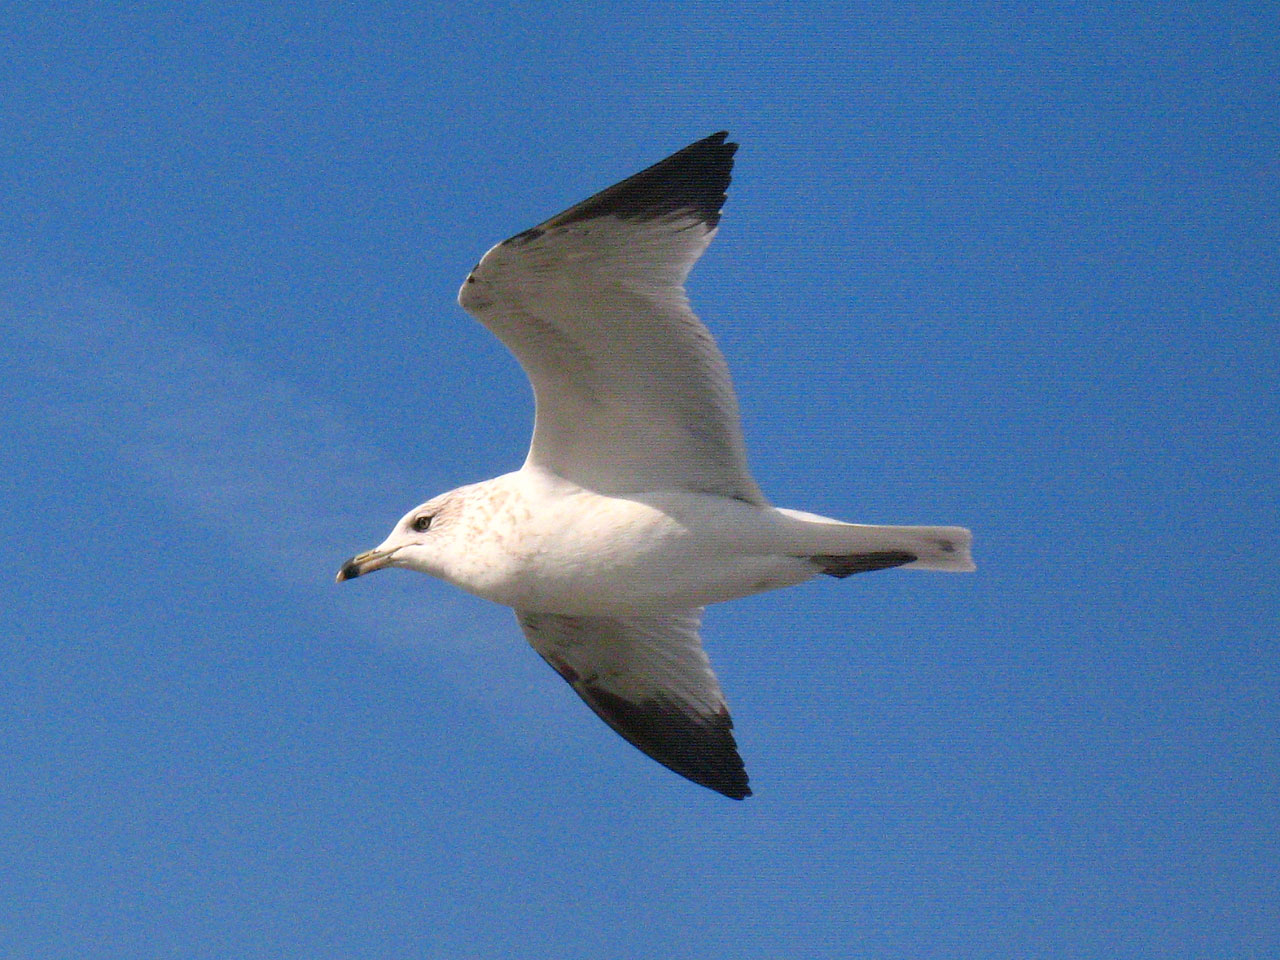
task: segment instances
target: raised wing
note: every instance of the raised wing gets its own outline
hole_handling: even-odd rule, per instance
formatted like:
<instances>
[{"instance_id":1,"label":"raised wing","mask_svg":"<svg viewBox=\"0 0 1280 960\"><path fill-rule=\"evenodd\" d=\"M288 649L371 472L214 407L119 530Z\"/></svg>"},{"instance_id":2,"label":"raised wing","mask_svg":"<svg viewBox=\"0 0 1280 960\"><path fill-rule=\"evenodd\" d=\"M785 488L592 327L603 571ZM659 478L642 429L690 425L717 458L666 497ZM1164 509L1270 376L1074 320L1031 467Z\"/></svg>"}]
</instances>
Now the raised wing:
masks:
<instances>
[{"instance_id":1,"label":"raised wing","mask_svg":"<svg viewBox=\"0 0 1280 960\"><path fill-rule=\"evenodd\" d=\"M763 505L764 498L748 470L737 403L723 356L689 305L682 286L688 273L714 236L737 145L717 133L490 250L465 280L458 301L512 351L533 383L537 417L527 462L599 493L621 495L657 489L683 489L713 493Z\"/></svg>"},{"instance_id":2,"label":"raised wing","mask_svg":"<svg viewBox=\"0 0 1280 960\"><path fill-rule=\"evenodd\" d=\"M607 618L516 612L521 626L532 645L608 725L637 748L682 776L737 800L750 795L747 776L732 734L732 723L724 698L698 637L700 609L662 616Z\"/></svg>"}]
</instances>

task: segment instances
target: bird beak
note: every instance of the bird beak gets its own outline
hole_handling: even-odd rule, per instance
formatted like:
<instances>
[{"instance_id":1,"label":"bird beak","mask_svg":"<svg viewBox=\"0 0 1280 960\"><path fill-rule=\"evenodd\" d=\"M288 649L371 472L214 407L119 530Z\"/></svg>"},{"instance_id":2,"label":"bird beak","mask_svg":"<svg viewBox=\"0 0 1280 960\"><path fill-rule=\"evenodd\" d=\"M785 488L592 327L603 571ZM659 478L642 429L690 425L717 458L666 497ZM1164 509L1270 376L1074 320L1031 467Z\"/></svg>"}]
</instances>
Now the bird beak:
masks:
<instances>
[{"instance_id":1,"label":"bird beak","mask_svg":"<svg viewBox=\"0 0 1280 960\"><path fill-rule=\"evenodd\" d=\"M340 583L377 570L390 565L394 550L374 549L353 557L343 564L336 577L336 582Z\"/></svg>"}]
</instances>

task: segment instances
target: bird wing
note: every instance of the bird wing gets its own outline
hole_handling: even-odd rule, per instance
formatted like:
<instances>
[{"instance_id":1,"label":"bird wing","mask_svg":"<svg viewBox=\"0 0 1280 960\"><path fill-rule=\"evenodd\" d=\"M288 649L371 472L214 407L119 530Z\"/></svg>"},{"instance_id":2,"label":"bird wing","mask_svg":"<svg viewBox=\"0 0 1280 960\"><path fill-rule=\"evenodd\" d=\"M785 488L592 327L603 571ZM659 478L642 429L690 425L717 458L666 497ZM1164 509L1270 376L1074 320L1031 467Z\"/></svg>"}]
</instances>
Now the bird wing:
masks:
<instances>
[{"instance_id":1,"label":"bird wing","mask_svg":"<svg viewBox=\"0 0 1280 960\"><path fill-rule=\"evenodd\" d=\"M693 144L653 166L489 250L462 285L458 302L509 347L533 382L537 415L527 463L608 496L658 489L682 489L717 494L763 505L764 499L748 469L737 404L725 360L706 328L691 310L683 288L684 280L715 234L736 148L721 132Z\"/></svg>"},{"instance_id":2,"label":"bird wing","mask_svg":"<svg viewBox=\"0 0 1280 960\"><path fill-rule=\"evenodd\" d=\"M732 733L732 722L722 693L699 639L700 608L666 615L639 617L583 617L517 611L518 620L530 643L600 717L631 744L680 775L737 800L750 795L748 779Z\"/></svg>"}]
</instances>

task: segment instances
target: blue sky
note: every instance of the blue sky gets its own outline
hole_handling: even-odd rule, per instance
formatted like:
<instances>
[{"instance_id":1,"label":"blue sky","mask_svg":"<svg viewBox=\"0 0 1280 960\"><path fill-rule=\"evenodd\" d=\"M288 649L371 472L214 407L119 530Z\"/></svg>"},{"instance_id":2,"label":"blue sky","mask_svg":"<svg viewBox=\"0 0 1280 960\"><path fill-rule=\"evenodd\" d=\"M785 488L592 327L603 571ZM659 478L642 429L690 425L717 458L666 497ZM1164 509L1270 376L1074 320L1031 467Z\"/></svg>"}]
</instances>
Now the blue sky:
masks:
<instances>
[{"instance_id":1,"label":"blue sky","mask_svg":"<svg viewBox=\"0 0 1280 960\"><path fill-rule=\"evenodd\" d=\"M0 657L0 953L18 958L1123 957L1273 956L1280 952L1280 610L1276 370L1280 368L1280 17L1271 6L789 4L495 5L10 4L0 43L0 302L5 524ZM866 523L964 523L975 530L976 576L880 573L751 598L710 610L703 634L733 709L756 796L738 805L675 777L614 737L526 646L509 612L408 573L333 585L336 568L429 494L517 467L527 443L532 404L519 367L453 300L460 280L489 245L722 127L742 144L719 238L691 277L690 293L734 369L754 472L774 502Z\"/></svg>"}]
</instances>

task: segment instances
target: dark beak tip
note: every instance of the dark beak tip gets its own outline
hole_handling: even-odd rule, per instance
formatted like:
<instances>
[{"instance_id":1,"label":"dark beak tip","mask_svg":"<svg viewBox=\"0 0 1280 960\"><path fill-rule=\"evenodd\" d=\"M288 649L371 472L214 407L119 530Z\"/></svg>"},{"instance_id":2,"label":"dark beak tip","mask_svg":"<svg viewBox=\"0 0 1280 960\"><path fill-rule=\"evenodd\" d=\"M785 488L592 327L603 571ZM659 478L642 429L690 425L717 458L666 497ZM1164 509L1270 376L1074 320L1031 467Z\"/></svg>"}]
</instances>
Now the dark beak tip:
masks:
<instances>
[{"instance_id":1,"label":"dark beak tip","mask_svg":"<svg viewBox=\"0 0 1280 960\"><path fill-rule=\"evenodd\" d=\"M336 575L335 582L341 583L360 576L361 572L359 566L355 563L354 558L344 563Z\"/></svg>"}]
</instances>

